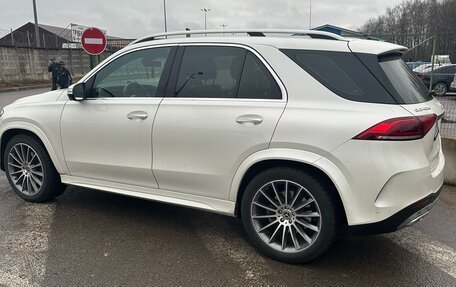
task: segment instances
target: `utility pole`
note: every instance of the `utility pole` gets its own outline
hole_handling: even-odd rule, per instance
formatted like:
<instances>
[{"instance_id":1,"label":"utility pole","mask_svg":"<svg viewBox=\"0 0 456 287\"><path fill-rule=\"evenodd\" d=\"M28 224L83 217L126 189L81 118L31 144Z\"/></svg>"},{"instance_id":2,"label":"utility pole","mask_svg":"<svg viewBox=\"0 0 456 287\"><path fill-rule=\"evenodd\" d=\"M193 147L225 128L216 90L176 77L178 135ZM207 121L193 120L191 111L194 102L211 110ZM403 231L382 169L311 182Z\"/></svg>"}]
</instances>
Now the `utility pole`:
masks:
<instances>
[{"instance_id":1,"label":"utility pole","mask_svg":"<svg viewBox=\"0 0 456 287\"><path fill-rule=\"evenodd\" d=\"M431 65L431 71L429 87L429 92L433 91L432 90L433 83L434 77L434 73L435 57L435 53L436 45L437 35L433 35L433 43Z\"/></svg>"},{"instance_id":2,"label":"utility pole","mask_svg":"<svg viewBox=\"0 0 456 287\"><path fill-rule=\"evenodd\" d=\"M310 4L309 15L309 30L311 29L312 23L312 0L310 0Z\"/></svg>"},{"instance_id":3,"label":"utility pole","mask_svg":"<svg viewBox=\"0 0 456 287\"><path fill-rule=\"evenodd\" d=\"M201 11L204 12L204 30L207 30L207 12L211 11L209 10L211 9L202 8ZM207 34L204 35L207 36Z\"/></svg>"},{"instance_id":4,"label":"utility pole","mask_svg":"<svg viewBox=\"0 0 456 287\"><path fill-rule=\"evenodd\" d=\"M36 5L36 1L34 0L33 1L34 18L35 24L35 31L36 45L39 49L41 47L39 31L38 23L37 12Z\"/></svg>"},{"instance_id":5,"label":"utility pole","mask_svg":"<svg viewBox=\"0 0 456 287\"><path fill-rule=\"evenodd\" d=\"M166 7L166 0L163 0L164 17L164 27L166 33L167 31L167 22Z\"/></svg>"}]
</instances>

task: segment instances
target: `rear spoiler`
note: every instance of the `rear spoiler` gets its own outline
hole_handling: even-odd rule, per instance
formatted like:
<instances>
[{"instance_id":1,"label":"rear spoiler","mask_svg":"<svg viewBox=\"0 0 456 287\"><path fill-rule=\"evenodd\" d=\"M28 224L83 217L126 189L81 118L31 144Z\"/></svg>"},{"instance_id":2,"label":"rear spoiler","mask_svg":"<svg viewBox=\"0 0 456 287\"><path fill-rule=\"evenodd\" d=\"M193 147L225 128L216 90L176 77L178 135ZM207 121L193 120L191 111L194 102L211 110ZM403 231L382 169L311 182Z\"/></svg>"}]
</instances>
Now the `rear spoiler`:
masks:
<instances>
[{"instance_id":1,"label":"rear spoiler","mask_svg":"<svg viewBox=\"0 0 456 287\"><path fill-rule=\"evenodd\" d=\"M402 55L408 51L408 48L406 47L390 43L370 40L354 40L347 43L350 50L354 53L360 53L380 55L391 54L398 54Z\"/></svg>"}]
</instances>

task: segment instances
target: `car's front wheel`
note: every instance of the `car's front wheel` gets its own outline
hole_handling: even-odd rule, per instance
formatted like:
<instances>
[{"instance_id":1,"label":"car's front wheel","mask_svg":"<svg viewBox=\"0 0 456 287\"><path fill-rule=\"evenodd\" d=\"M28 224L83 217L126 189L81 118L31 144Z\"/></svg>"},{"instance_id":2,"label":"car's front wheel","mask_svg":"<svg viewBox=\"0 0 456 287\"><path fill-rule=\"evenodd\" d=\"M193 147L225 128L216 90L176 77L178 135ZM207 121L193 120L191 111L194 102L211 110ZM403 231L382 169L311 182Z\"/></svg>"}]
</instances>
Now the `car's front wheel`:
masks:
<instances>
[{"instance_id":1,"label":"car's front wheel","mask_svg":"<svg viewBox=\"0 0 456 287\"><path fill-rule=\"evenodd\" d=\"M316 177L298 169L283 167L267 169L255 176L247 186L242 200L241 213L244 226L254 246L261 251L274 259L290 263L301 263L313 260L324 252L337 237L340 219L337 212L338 206L332 195L329 187Z\"/></svg>"},{"instance_id":2,"label":"car's front wheel","mask_svg":"<svg viewBox=\"0 0 456 287\"><path fill-rule=\"evenodd\" d=\"M448 89L446 84L444 83L436 83L434 86L434 92L436 96L445 96L445 93L446 95Z\"/></svg>"},{"instance_id":3,"label":"car's front wheel","mask_svg":"<svg viewBox=\"0 0 456 287\"><path fill-rule=\"evenodd\" d=\"M43 202L48 201L63 193L66 187L65 185L61 183L60 177L53 164L47 152L40 142L28 135L17 135L10 139L5 148L3 161L5 166L6 175L11 186L15 192L22 198L31 202Z\"/></svg>"}]
</instances>

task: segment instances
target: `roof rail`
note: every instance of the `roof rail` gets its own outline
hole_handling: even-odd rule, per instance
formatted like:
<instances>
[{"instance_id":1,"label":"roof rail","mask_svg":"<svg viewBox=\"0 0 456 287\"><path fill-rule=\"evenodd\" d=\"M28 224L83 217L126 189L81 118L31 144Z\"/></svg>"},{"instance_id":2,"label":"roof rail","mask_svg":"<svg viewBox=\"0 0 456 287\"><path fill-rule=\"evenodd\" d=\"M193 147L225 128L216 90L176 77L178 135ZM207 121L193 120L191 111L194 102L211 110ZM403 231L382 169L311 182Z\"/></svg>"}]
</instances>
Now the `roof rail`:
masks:
<instances>
[{"instance_id":1,"label":"roof rail","mask_svg":"<svg viewBox=\"0 0 456 287\"><path fill-rule=\"evenodd\" d=\"M155 40L158 38L165 38L169 36L186 36L198 34L226 34L245 33L251 36L266 36L265 33L278 34L288 34L291 36L307 36L312 38L323 39L338 40L347 41L345 38L336 34L328 32L312 30L298 30L276 29L232 29L228 30L196 30L184 31L170 32L154 34L147 36L139 38L131 43L132 44L139 43L147 41Z\"/></svg>"}]
</instances>

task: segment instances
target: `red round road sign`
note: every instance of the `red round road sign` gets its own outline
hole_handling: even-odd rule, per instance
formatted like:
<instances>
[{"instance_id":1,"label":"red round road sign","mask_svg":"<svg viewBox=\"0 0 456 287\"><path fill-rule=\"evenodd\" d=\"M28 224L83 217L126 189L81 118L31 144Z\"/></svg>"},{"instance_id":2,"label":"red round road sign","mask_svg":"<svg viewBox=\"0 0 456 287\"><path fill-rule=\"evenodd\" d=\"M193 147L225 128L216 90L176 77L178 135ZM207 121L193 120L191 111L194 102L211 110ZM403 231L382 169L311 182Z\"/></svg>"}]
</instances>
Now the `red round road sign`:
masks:
<instances>
[{"instance_id":1,"label":"red round road sign","mask_svg":"<svg viewBox=\"0 0 456 287\"><path fill-rule=\"evenodd\" d=\"M105 50L106 46L106 37L103 32L99 29L95 28L91 27L93 28L88 28L82 33L81 38L81 43L84 50L88 53L92 55L96 55L100 54Z\"/></svg>"}]
</instances>

